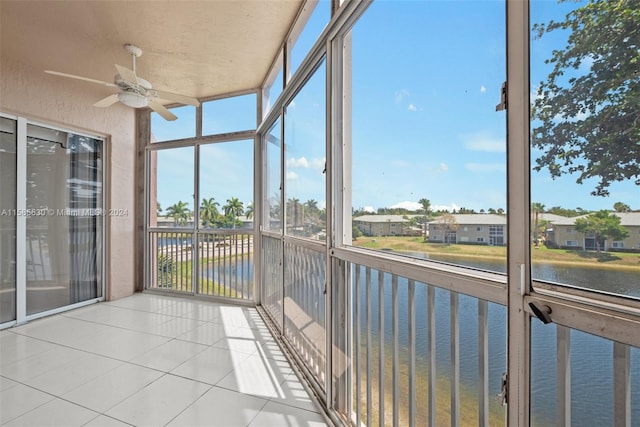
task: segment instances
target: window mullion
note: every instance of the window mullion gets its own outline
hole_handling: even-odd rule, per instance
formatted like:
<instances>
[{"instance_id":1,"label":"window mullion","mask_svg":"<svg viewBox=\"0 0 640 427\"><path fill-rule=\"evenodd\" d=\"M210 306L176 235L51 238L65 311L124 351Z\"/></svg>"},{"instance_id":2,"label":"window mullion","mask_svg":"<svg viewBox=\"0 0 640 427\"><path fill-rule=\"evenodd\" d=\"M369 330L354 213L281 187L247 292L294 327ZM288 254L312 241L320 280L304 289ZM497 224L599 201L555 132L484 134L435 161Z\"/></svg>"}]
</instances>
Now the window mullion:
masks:
<instances>
[{"instance_id":1,"label":"window mullion","mask_svg":"<svg viewBox=\"0 0 640 427\"><path fill-rule=\"evenodd\" d=\"M529 54L529 1L507 0L507 155L507 201L508 251L507 255L508 269L508 393L507 426L528 426L530 422L529 417L530 389L529 385L530 359L530 317L524 309L524 297L530 290L530 270L529 223L530 189L529 180L529 70L528 66Z\"/></svg>"}]
</instances>

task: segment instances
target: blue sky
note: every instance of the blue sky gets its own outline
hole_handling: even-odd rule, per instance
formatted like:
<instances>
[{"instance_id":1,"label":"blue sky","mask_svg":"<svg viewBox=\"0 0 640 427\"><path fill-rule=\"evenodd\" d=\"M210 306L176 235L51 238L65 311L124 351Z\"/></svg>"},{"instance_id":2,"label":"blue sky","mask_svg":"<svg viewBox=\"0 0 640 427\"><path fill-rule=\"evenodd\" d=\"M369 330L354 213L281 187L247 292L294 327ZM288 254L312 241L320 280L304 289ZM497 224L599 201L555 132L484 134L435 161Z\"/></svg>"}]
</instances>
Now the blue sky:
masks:
<instances>
[{"instance_id":1,"label":"blue sky","mask_svg":"<svg viewBox=\"0 0 640 427\"><path fill-rule=\"evenodd\" d=\"M353 207L358 208L402 207L415 208L419 198L428 198L435 209L471 208L475 209L506 208L506 113L494 111L500 97L500 86L506 78L505 51L505 3L500 1L387 1L375 1L353 28L352 104L353 174ZM286 152L288 197L317 200L324 206L324 64L288 107L285 134L291 145ZM611 208L618 200L640 209L637 186L630 182L612 184L610 198L591 196L596 180L578 186L575 175L554 180L544 171L531 171L532 201L568 208L598 209ZM222 203L229 197L238 197L247 204L251 199L252 174L246 163L247 144L226 143L219 149L212 148L205 162L207 168L202 177L207 191ZM204 125L213 131L242 130L246 125L247 103L230 101L221 108L211 106ZM542 63L554 48L561 48L566 35L558 34L531 41L532 92L551 69ZM312 17L309 30L302 33L294 51L294 65L300 64L302 51L310 47L328 18L328 3L323 1ZM193 127L192 107L184 107L177 122L167 124L154 119L154 132L162 139L192 136L180 126ZM559 6L553 1L533 1L531 22L547 22L550 18L561 19L574 3ZM158 196L163 208L174 203L181 194L177 184L181 179L169 171L158 183L168 187ZM189 163L193 153L170 155L170 164Z\"/></svg>"}]
</instances>

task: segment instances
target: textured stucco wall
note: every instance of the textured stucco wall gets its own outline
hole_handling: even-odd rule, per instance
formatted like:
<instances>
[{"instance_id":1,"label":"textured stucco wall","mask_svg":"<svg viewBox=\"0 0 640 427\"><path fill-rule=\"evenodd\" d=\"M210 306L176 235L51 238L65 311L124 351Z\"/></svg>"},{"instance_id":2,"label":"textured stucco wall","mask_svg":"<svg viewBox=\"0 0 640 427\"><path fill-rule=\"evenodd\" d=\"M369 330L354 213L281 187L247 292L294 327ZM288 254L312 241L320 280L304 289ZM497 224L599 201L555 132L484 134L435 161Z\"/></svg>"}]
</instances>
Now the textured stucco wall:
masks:
<instances>
[{"instance_id":1,"label":"textured stucco wall","mask_svg":"<svg viewBox=\"0 0 640 427\"><path fill-rule=\"evenodd\" d=\"M134 290L135 259L134 254L135 210L135 129L135 111L120 104L104 109L95 108L91 104L113 92L109 89L95 84L43 74L43 70L31 69L20 63L3 56L0 60L0 111L59 126L100 135L107 137L106 147L107 187L107 207L127 210L129 215L107 217L107 281L106 286L108 299L117 299L132 294ZM61 71L74 73L71 63L69 68Z\"/></svg>"}]
</instances>

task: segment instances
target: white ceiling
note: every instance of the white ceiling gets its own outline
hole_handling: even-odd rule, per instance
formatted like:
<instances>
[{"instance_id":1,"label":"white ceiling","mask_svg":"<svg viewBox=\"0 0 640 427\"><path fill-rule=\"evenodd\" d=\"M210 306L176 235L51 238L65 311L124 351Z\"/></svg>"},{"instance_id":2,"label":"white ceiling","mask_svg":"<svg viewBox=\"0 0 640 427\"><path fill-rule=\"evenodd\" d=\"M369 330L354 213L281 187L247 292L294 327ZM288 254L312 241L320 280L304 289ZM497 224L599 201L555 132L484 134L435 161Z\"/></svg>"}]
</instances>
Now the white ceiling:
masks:
<instances>
[{"instance_id":1,"label":"white ceiling","mask_svg":"<svg viewBox=\"0 0 640 427\"><path fill-rule=\"evenodd\" d=\"M143 55L137 61L137 74L151 82L155 88L200 98L259 87L301 5L302 0L261 0L141 1L14 1L0 0L0 16L1 54L40 70L53 70L111 82L116 73L113 63L131 68L131 58L122 47L126 43L134 44L143 49ZM78 81L79 85L92 84ZM104 88L106 94L111 90Z\"/></svg>"}]
</instances>

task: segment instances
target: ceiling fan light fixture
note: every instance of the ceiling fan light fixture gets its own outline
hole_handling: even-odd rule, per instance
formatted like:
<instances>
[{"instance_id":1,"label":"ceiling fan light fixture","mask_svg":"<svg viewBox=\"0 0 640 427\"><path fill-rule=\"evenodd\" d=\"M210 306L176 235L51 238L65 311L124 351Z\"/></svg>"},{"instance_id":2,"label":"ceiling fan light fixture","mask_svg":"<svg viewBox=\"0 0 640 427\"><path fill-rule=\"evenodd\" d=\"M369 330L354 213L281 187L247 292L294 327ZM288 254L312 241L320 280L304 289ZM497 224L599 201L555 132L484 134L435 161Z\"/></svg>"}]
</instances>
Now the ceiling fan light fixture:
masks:
<instances>
[{"instance_id":1,"label":"ceiling fan light fixture","mask_svg":"<svg viewBox=\"0 0 640 427\"><path fill-rule=\"evenodd\" d=\"M134 92L119 92L118 95L118 100L124 104L130 107L135 108L140 108L148 106L148 99L144 96Z\"/></svg>"}]
</instances>

